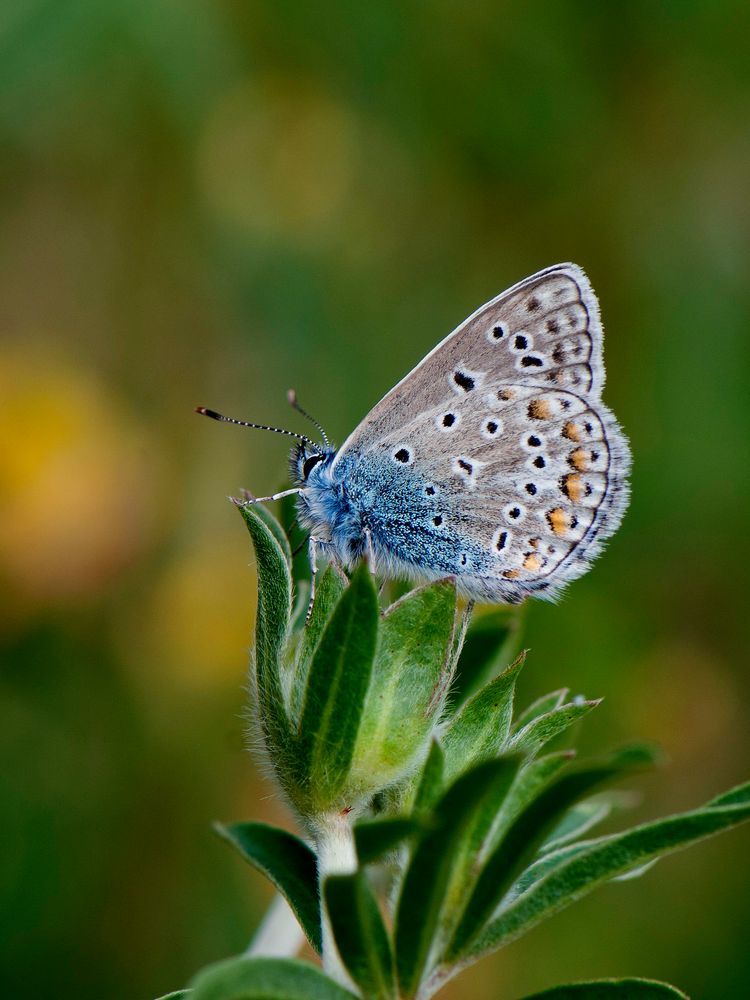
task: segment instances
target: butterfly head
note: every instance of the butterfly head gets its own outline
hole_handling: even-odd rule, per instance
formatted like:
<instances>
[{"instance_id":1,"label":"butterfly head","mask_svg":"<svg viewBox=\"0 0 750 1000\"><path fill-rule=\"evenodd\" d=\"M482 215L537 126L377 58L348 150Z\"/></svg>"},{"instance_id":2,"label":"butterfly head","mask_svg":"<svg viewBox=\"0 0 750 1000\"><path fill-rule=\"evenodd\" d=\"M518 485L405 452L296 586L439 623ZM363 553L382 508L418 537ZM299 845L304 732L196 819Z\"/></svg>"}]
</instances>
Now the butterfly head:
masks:
<instances>
[{"instance_id":1,"label":"butterfly head","mask_svg":"<svg viewBox=\"0 0 750 1000\"><path fill-rule=\"evenodd\" d=\"M298 443L292 450L290 457L290 476L297 486L305 487L311 479L315 480L322 470L328 468L332 462L336 452L335 448L329 444L319 445L306 440Z\"/></svg>"}]
</instances>

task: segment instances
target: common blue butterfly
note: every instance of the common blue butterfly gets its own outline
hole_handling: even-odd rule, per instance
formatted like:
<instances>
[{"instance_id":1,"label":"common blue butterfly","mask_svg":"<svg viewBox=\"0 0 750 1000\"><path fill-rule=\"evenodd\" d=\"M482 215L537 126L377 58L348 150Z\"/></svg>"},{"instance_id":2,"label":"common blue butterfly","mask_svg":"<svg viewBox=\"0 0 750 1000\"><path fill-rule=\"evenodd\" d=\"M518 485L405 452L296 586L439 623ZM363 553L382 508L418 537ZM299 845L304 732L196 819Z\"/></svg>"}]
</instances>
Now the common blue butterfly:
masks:
<instances>
[{"instance_id":1,"label":"common blue butterfly","mask_svg":"<svg viewBox=\"0 0 750 1000\"><path fill-rule=\"evenodd\" d=\"M339 449L301 436L290 458L294 488L266 500L296 493L299 522L309 531L312 570L320 551L347 568L368 555L374 572L381 576L426 579L455 576L459 591L471 600L516 603L531 595L553 599L568 582L582 575L618 526L628 502L629 447L617 421L600 399L604 383L603 336L597 299L582 268L568 262L542 270L487 302L445 338L371 410ZM223 420L220 414L200 408L200 412Z\"/></svg>"}]
</instances>

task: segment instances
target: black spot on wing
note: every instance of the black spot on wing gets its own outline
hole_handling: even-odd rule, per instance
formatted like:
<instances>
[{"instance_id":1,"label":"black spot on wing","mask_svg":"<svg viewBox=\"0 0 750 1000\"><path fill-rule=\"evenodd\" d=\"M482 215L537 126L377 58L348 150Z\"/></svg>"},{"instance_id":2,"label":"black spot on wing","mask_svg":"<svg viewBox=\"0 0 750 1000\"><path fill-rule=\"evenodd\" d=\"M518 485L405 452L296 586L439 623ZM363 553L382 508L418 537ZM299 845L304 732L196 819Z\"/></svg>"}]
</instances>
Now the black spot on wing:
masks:
<instances>
[{"instance_id":1,"label":"black spot on wing","mask_svg":"<svg viewBox=\"0 0 750 1000\"><path fill-rule=\"evenodd\" d=\"M475 382L473 378L460 370L456 370L453 375L453 379L457 386L466 392L472 391L475 387Z\"/></svg>"}]
</instances>

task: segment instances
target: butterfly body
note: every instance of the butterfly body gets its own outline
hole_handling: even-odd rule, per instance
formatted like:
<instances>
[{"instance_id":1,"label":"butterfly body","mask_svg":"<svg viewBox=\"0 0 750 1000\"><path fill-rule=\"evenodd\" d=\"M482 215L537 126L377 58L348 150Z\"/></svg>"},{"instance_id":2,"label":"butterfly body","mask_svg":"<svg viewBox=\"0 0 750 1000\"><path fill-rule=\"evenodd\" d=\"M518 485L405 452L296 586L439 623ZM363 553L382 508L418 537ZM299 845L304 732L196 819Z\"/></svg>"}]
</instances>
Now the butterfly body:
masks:
<instances>
[{"instance_id":1,"label":"butterfly body","mask_svg":"<svg viewBox=\"0 0 750 1000\"><path fill-rule=\"evenodd\" d=\"M310 530L320 550L331 555L343 566L350 567L366 554L373 557L375 570L383 575L434 578L462 574L466 577L469 550L471 565L479 570L486 558L479 544L466 542L461 552L446 530L439 531L445 517L438 512L445 508L435 503L434 496L425 492L431 487L427 479L408 475L405 470L392 468L388 456L365 460L350 454L334 467L335 451L313 470L297 503L301 523ZM467 561L460 559L465 548Z\"/></svg>"},{"instance_id":2,"label":"butterfly body","mask_svg":"<svg viewBox=\"0 0 750 1000\"><path fill-rule=\"evenodd\" d=\"M516 603L531 595L554 598L565 584L585 572L604 541L616 530L627 503L630 454L617 421L600 399L604 380L601 327L596 297L581 269L569 263L541 271L484 305L447 337L368 414L342 447L299 445L291 458L300 518L318 548L348 567L369 554L379 575L430 579L453 575L462 594L479 601Z\"/></svg>"}]
</instances>

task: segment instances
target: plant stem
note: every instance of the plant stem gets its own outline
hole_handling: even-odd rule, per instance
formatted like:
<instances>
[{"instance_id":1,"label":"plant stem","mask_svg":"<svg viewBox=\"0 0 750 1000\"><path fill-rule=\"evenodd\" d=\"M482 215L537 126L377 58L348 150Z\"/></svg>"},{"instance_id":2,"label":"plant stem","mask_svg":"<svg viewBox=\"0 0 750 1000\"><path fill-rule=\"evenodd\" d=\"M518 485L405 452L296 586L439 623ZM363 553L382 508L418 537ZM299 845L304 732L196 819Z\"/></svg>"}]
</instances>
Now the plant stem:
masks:
<instances>
[{"instance_id":1,"label":"plant stem","mask_svg":"<svg viewBox=\"0 0 750 1000\"><path fill-rule=\"evenodd\" d=\"M318 876L321 905L322 940L322 961L324 970L334 979L346 988L357 991L342 962L336 947L330 922L324 900L323 889L325 879L331 874L347 874L357 871L357 861L351 825L348 815L337 813L315 817L315 839L318 862Z\"/></svg>"},{"instance_id":2,"label":"plant stem","mask_svg":"<svg viewBox=\"0 0 750 1000\"><path fill-rule=\"evenodd\" d=\"M278 894L271 903L260 925L246 951L246 956L279 957L292 957L297 954L304 941L304 934L296 918L284 897Z\"/></svg>"}]
</instances>

